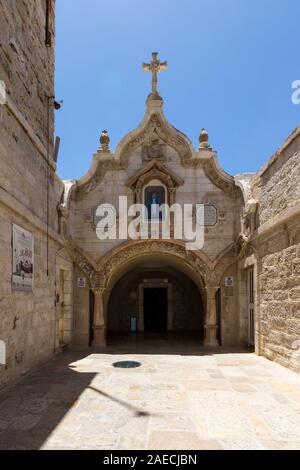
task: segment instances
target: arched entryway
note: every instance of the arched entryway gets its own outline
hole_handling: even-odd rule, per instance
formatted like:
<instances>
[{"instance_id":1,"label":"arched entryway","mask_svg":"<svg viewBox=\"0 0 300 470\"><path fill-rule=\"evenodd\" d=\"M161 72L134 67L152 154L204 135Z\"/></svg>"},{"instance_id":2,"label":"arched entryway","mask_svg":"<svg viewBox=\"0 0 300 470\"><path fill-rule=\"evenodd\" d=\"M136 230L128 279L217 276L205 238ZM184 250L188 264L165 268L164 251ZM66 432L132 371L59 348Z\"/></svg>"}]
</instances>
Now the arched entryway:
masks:
<instances>
[{"instance_id":1,"label":"arched entryway","mask_svg":"<svg viewBox=\"0 0 300 470\"><path fill-rule=\"evenodd\" d=\"M174 257L163 255L144 255L130 263L111 283L107 300L106 312L107 340L134 334L147 338L155 336L163 338L188 337L197 338L199 344L203 342L204 332L204 311L201 293L203 282L199 275L197 281L193 280L188 269L174 258Z\"/></svg>"},{"instance_id":2,"label":"arched entryway","mask_svg":"<svg viewBox=\"0 0 300 470\"><path fill-rule=\"evenodd\" d=\"M211 262L203 252L186 251L184 243L177 241L140 240L125 243L106 255L95 269L78 255L78 263L83 267L90 277L92 290L94 294L93 339L93 347L102 347L106 345L109 303L114 286L121 278L134 269L140 267L145 268L147 263L152 263L152 267L159 276L164 269L171 269L172 273L176 271L185 275L196 285L200 293L199 308L204 319L204 346L216 346L220 344L218 337L218 330L221 331L220 326L216 294L220 286L220 279L227 266L232 262L232 258L236 250L233 245ZM121 303L123 298L118 294L118 298Z\"/></svg>"}]
</instances>

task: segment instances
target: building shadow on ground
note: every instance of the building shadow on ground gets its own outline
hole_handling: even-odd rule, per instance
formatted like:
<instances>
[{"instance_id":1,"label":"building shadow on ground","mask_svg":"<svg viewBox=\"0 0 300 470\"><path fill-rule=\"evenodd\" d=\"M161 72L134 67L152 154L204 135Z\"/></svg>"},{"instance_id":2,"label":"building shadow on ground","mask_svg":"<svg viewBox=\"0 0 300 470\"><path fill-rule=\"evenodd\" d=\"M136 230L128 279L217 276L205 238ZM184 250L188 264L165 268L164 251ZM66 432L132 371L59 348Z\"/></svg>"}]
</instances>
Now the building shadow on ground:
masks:
<instances>
[{"instance_id":1,"label":"building shadow on ground","mask_svg":"<svg viewBox=\"0 0 300 470\"><path fill-rule=\"evenodd\" d=\"M86 373L80 374L70 368L69 364L84 358L88 354L75 352L77 353L63 353L60 357L56 358L37 368L16 384L2 389L0 395L0 449L39 449L59 424L72 407L76 406L78 398L89 385L95 376L95 373Z\"/></svg>"},{"instance_id":2,"label":"building shadow on ground","mask_svg":"<svg viewBox=\"0 0 300 470\"><path fill-rule=\"evenodd\" d=\"M98 351L92 348L82 351L66 351L58 357L39 367L25 377L18 383L12 386L4 388L0 393L0 449L22 450L33 449L40 449L70 411L75 410L79 403L79 397L86 391L99 396L99 400L108 400L118 407L122 407L131 413L135 417L141 417L150 416L147 411L100 388L93 383L93 379L105 369L113 368L114 359L108 356L128 355L128 359L133 360L135 355L169 355L200 356L231 353L245 353L245 349L237 348L207 348L201 345L198 337L189 337L188 341L182 334L165 336L157 335L109 335L107 347ZM105 355L105 364L99 368L91 367L92 372L84 371L90 366L80 367L80 360L94 361L97 354Z\"/></svg>"}]
</instances>

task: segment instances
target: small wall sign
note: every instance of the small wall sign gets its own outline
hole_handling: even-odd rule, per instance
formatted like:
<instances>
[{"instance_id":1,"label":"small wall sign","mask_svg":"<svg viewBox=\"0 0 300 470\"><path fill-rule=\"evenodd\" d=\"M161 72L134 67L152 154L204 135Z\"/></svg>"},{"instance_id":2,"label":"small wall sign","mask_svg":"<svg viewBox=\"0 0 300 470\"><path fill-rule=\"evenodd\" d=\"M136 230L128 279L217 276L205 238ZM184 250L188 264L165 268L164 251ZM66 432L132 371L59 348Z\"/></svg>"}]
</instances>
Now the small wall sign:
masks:
<instances>
[{"instance_id":1,"label":"small wall sign","mask_svg":"<svg viewBox=\"0 0 300 470\"><path fill-rule=\"evenodd\" d=\"M226 276L225 279L225 286L228 287L233 287L234 283L234 279L233 276Z\"/></svg>"},{"instance_id":2,"label":"small wall sign","mask_svg":"<svg viewBox=\"0 0 300 470\"><path fill-rule=\"evenodd\" d=\"M85 288L86 286L86 278L78 277L77 280L77 286L80 288Z\"/></svg>"}]
</instances>

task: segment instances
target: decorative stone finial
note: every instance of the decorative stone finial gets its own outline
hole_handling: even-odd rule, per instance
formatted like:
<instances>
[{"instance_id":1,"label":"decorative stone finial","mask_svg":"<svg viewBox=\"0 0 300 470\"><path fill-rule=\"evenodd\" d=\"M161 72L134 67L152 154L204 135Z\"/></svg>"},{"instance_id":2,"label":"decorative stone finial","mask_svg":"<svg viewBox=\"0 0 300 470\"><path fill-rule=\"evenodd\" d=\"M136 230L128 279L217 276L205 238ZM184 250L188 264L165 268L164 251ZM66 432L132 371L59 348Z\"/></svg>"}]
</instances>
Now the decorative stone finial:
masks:
<instances>
[{"instance_id":1,"label":"decorative stone finial","mask_svg":"<svg viewBox=\"0 0 300 470\"><path fill-rule=\"evenodd\" d=\"M99 150L99 151L103 152L107 152L111 151L109 149L110 138L108 134L107 130L103 130L100 137L100 142L101 146Z\"/></svg>"},{"instance_id":2,"label":"decorative stone finial","mask_svg":"<svg viewBox=\"0 0 300 470\"><path fill-rule=\"evenodd\" d=\"M209 137L207 132L204 127L201 131L199 138L199 144L200 142L199 149L200 151L200 149L211 150L211 146L209 144Z\"/></svg>"}]
</instances>

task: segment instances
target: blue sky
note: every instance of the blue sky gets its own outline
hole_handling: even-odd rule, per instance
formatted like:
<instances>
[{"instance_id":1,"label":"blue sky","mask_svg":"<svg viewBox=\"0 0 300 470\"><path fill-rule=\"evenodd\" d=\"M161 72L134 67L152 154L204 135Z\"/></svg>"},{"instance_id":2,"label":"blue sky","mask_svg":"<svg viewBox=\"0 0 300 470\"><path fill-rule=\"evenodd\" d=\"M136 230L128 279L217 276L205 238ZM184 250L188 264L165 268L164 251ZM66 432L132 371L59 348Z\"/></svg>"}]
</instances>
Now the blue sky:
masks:
<instances>
[{"instance_id":1,"label":"blue sky","mask_svg":"<svg viewBox=\"0 0 300 470\"><path fill-rule=\"evenodd\" d=\"M300 122L300 105L291 104L292 82L300 78L299 39L300 0L64 0L56 0L56 99L64 99L64 105L56 114L56 134L61 137L58 171L62 179L79 178L90 168L93 153L98 149L100 132L106 128L109 132L112 150L126 133L136 127L144 115L146 98L151 86L150 74L143 72L141 67L142 61L149 61L152 51L159 51L160 60L168 60L169 69L159 75L159 90L164 99L164 112L170 123L188 135L197 148L200 129L206 127L213 148L218 151L219 164L230 174L257 171L288 135Z\"/></svg>"}]
</instances>

